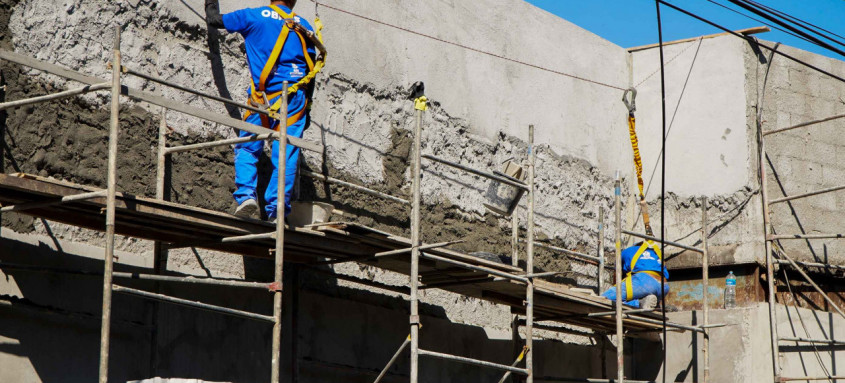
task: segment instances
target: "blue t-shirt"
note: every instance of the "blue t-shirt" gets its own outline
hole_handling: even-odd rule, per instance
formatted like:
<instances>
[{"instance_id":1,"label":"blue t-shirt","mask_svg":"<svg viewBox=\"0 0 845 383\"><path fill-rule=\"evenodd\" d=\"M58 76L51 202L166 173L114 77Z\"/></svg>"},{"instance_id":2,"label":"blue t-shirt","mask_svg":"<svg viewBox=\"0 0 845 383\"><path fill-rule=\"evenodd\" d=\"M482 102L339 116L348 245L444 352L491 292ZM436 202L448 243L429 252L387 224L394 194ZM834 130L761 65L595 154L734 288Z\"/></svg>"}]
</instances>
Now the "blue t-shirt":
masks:
<instances>
[{"instance_id":1,"label":"blue t-shirt","mask_svg":"<svg viewBox=\"0 0 845 383\"><path fill-rule=\"evenodd\" d=\"M634 273L642 271L654 271L660 273L662 270L661 260L651 248L647 248L639 258L635 268L633 271ZM641 244L636 244L636 245L628 247L622 250L621 259L622 257L623 273L631 272L631 263L635 255L641 246ZM668 280L668 268L664 273L664 278Z\"/></svg>"},{"instance_id":2,"label":"blue t-shirt","mask_svg":"<svg viewBox=\"0 0 845 383\"><path fill-rule=\"evenodd\" d=\"M268 6L258 8L244 9L222 15L223 23L227 31L240 33L244 37L247 59L254 85L258 88L261 73L272 51L284 25L281 16ZM274 73L270 74L265 85L265 90L269 93L281 91L283 81L288 81L291 85L304 77L309 71L303 52L302 44L295 32L291 31L279 56L278 64ZM313 31L312 27L305 19L295 16L296 21L308 30ZM314 46L309 46L308 51L313 58L315 53ZM278 6L283 11L291 15L291 10L284 6ZM306 37L306 46L308 41Z\"/></svg>"}]
</instances>

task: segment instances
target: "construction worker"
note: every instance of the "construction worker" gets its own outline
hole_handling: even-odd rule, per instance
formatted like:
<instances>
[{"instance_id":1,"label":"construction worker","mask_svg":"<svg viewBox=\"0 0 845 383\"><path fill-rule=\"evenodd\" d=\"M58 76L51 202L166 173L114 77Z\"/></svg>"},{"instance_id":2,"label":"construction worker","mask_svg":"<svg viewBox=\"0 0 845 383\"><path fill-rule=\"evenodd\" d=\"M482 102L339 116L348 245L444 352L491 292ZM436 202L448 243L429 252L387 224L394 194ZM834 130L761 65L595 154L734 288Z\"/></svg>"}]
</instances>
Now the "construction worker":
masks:
<instances>
[{"instance_id":1,"label":"construction worker","mask_svg":"<svg viewBox=\"0 0 845 383\"><path fill-rule=\"evenodd\" d=\"M281 105L282 87L284 80L292 85L303 79L314 66L315 49L311 41L303 37L302 28L313 31L310 23L291 12L297 0L284 0L270 1L267 6L240 10L220 15L218 0L206 0L205 6L208 26L212 28L224 28L229 32L238 32L244 37L247 60L251 75L251 84L248 94L249 104L256 107L272 109ZM238 204L235 215L258 218L259 207L256 190L258 157L264 146L263 140L235 144L234 157L236 190L233 195ZM308 105L313 88L313 82L288 95L287 135L300 138L310 122ZM275 220L277 216L278 182L278 140L272 140L272 158L273 172L265 192L265 209L267 220ZM286 154L284 216L290 214L290 202L299 159L300 148L287 144ZM281 122L262 114L246 111L244 121L277 131ZM240 131L239 137L251 136L250 132Z\"/></svg>"},{"instance_id":2,"label":"construction worker","mask_svg":"<svg viewBox=\"0 0 845 383\"><path fill-rule=\"evenodd\" d=\"M656 307L658 300L670 291L667 283L663 283L663 288L661 293L661 274L668 282L668 271L662 268L662 256L657 246L650 241L637 243L633 246L625 248L621 253L622 271L627 275L621 282L623 294L622 299L623 303L636 308L652 309ZM619 283L617 286L613 286L601 295L615 302Z\"/></svg>"}]
</instances>

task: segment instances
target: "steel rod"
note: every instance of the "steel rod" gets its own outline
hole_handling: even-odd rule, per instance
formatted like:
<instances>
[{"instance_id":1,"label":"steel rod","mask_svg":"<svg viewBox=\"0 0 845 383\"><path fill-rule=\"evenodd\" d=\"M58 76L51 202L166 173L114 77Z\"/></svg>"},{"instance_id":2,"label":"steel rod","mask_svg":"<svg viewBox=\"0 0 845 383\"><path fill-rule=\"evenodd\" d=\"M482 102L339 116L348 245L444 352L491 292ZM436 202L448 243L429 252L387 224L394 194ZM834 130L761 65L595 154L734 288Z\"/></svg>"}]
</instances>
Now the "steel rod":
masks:
<instances>
[{"instance_id":1,"label":"steel rod","mask_svg":"<svg viewBox=\"0 0 845 383\"><path fill-rule=\"evenodd\" d=\"M794 262L805 267L812 267L825 268L841 270L845 270L845 266L833 265L812 262L796 261ZM775 263L780 264L792 264L788 261L784 260L775 260Z\"/></svg>"},{"instance_id":2,"label":"steel rod","mask_svg":"<svg viewBox=\"0 0 845 383\"><path fill-rule=\"evenodd\" d=\"M528 130L528 182L527 235L526 262L526 273L530 275L534 273L534 254L535 206L536 202L535 181L536 148L534 146L534 125L529 125ZM525 331L526 365L527 374L526 383L534 383L533 368L533 337L534 315L534 281L528 278L526 289L526 324Z\"/></svg>"},{"instance_id":3,"label":"steel rod","mask_svg":"<svg viewBox=\"0 0 845 383\"><path fill-rule=\"evenodd\" d=\"M597 255L599 263L597 269L597 289L596 294L600 296L605 289L603 277L605 265L604 242L604 214L605 216L604 206L600 206L599 211L597 235Z\"/></svg>"},{"instance_id":4,"label":"steel rod","mask_svg":"<svg viewBox=\"0 0 845 383\"><path fill-rule=\"evenodd\" d=\"M845 185L841 185L839 186L833 187L801 194L789 196L784 197L771 200L769 202L770 205L807 197L828 193L837 191L845 189Z\"/></svg>"},{"instance_id":5,"label":"steel rod","mask_svg":"<svg viewBox=\"0 0 845 383\"><path fill-rule=\"evenodd\" d=\"M498 369L524 375L530 375L528 369L525 369L502 364L496 363L470 358L437 352L422 349L418 350L420 356L427 356L454 361L467 364Z\"/></svg>"},{"instance_id":6,"label":"steel rod","mask_svg":"<svg viewBox=\"0 0 845 383\"><path fill-rule=\"evenodd\" d=\"M111 88L111 83L108 82L90 85L86 85L80 88L77 88L64 91L58 93L24 99L11 101L3 103L0 103L0 111L12 108L35 104L43 102L56 100L69 97L94 91L97 91Z\"/></svg>"},{"instance_id":7,"label":"steel rod","mask_svg":"<svg viewBox=\"0 0 845 383\"><path fill-rule=\"evenodd\" d=\"M410 311L409 320L411 341L410 358L410 383L419 383L419 357L420 353L419 344L419 327L420 321L418 303L419 275L419 260L422 254L419 248L421 240L421 165L422 116L426 101L424 95L419 95L420 97L415 101L416 121L414 132L414 141L412 167L412 197L411 226L411 264L409 280L410 288ZM418 101L424 104L417 106Z\"/></svg>"},{"instance_id":8,"label":"steel rod","mask_svg":"<svg viewBox=\"0 0 845 383\"><path fill-rule=\"evenodd\" d=\"M283 292L284 247L285 189L286 167L287 152L286 145L288 141L287 128L287 117L289 112L288 97L288 82L284 81L282 85L282 92L280 114L285 122L280 122L277 137L278 148L277 153L277 200L276 219L274 279L277 289L274 293L273 319L274 318L272 351L271 368L271 383L279 383L281 379L281 352Z\"/></svg>"},{"instance_id":9,"label":"steel rod","mask_svg":"<svg viewBox=\"0 0 845 383\"><path fill-rule=\"evenodd\" d=\"M381 371L380 373L376 378L373 383L379 383L386 375L388 371L397 360L401 354L410 343L410 334L402 344L389 361Z\"/></svg>"},{"instance_id":10,"label":"steel rod","mask_svg":"<svg viewBox=\"0 0 845 383\"><path fill-rule=\"evenodd\" d=\"M350 188L370 195L389 200L406 205L410 205L410 201L381 192L359 185L348 182L332 177L328 177L312 171L303 170L300 173L305 176L323 181L324 182L335 184Z\"/></svg>"},{"instance_id":11,"label":"steel rod","mask_svg":"<svg viewBox=\"0 0 845 383\"><path fill-rule=\"evenodd\" d=\"M195 308L243 318L252 319L266 322L273 323L274 319L273 317L235 309L193 301L145 291L126 287L118 285L113 285L114 292L138 296L146 298Z\"/></svg>"},{"instance_id":12,"label":"steel rod","mask_svg":"<svg viewBox=\"0 0 845 383\"><path fill-rule=\"evenodd\" d=\"M62 197L63 198L47 201L38 201L5 206L0 208L0 212L5 212L20 211L39 208L47 207L74 201L86 200L105 196L108 194L108 190L102 190L98 191L78 194Z\"/></svg>"},{"instance_id":13,"label":"steel rod","mask_svg":"<svg viewBox=\"0 0 845 383\"><path fill-rule=\"evenodd\" d=\"M702 287L703 293L702 297L703 315L703 329L708 328L709 324L709 259L708 236L709 231L707 222L708 222L707 208L708 204L708 199L705 195L702 199L702 227L701 231L702 237ZM709 333L705 330L703 334L703 347L702 351L703 357L703 383L708 383L710 372L709 349Z\"/></svg>"},{"instance_id":14,"label":"steel rod","mask_svg":"<svg viewBox=\"0 0 845 383\"><path fill-rule=\"evenodd\" d=\"M825 339L815 339L796 337L780 337L779 341L789 342L810 343L826 344L837 345L845 345L845 341Z\"/></svg>"},{"instance_id":15,"label":"steel rod","mask_svg":"<svg viewBox=\"0 0 845 383\"><path fill-rule=\"evenodd\" d=\"M277 134L274 131L273 133L255 134L245 137L240 137L200 143L168 147L164 151L169 154L188 151L198 149L209 148L235 144L247 142L258 141L274 140Z\"/></svg>"},{"instance_id":16,"label":"steel rod","mask_svg":"<svg viewBox=\"0 0 845 383\"><path fill-rule=\"evenodd\" d=\"M486 178L512 186L525 190L529 189L526 184L508 179L500 176L471 168L460 164L436 157L426 154L421 157L440 163Z\"/></svg>"},{"instance_id":17,"label":"steel rod","mask_svg":"<svg viewBox=\"0 0 845 383\"><path fill-rule=\"evenodd\" d=\"M616 298L615 302L616 314L615 316L616 322L617 374L617 378L620 383L624 382L624 343L622 303L621 292L622 273L621 268L622 263L621 254L622 217L621 212L621 183L619 171L617 169L616 173L614 193L615 231L615 270Z\"/></svg>"},{"instance_id":18,"label":"steel rod","mask_svg":"<svg viewBox=\"0 0 845 383\"><path fill-rule=\"evenodd\" d=\"M115 221L117 148L119 122L120 92L121 88L120 75L121 54L120 49L120 27L115 25L113 47L111 93L110 118L107 167L107 196L105 226L106 230L106 240L104 260L104 271L102 291L102 314L99 363L99 383L108 383L108 373L112 296L112 283L115 240Z\"/></svg>"},{"instance_id":19,"label":"steel rod","mask_svg":"<svg viewBox=\"0 0 845 383\"><path fill-rule=\"evenodd\" d=\"M845 114L837 115L821 119L801 123L788 127L766 131L762 132L763 136L778 133L790 130L808 126L842 118L845 118Z\"/></svg>"},{"instance_id":20,"label":"steel rod","mask_svg":"<svg viewBox=\"0 0 845 383\"><path fill-rule=\"evenodd\" d=\"M676 242L667 240L663 240L664 244L699 253L702 253L702 250L698 248L686 245ZM656 237L627 230L621 231L625 234L644 239L658 242L662 240Z\"/></svg>"},{"instance_id":21,"label":"steel rod","mask_svg":"<svg viewBox=\"0 0 845 383\"><path fill-rule=\"evenodd\" d=\"M845 238L845 234L831 233L827 234L785 234L769 235L767 240L771 241L793 239L840 239Z\"/></svg>"},{"instance_id":22,"label":"steel rod","mask_svg":"<svg viewBox=\"0 0 845 383\"><path fill-rule=\"evenodd\" d=\"M524 358L527 349L524 347L515 360L511 365L511 367L516 367ZM505 382L509 376L511 376L512 372L510 371L506 371L498 382L499 383L505 383Z\"/></svg>"},{"instance_id":23,"label":"steel rod","mask_svg":"<svg viewBox=\"0 0 845 383\"><path fill-rule=\"evenodd\" d=\"M778 253L788 260L793 267L827 302L844 320L845 318L845 313L839 307L810 277L806 272L789 257L784 251Z\"/></svg>"},{"instance_id":24,"label":"steel rod","mask_svg":"<svg viewBox=\"0 0 845 383\"><path fill-rule=\"evenodd\" d=\"M266 109L257 108L252 106L235 101L231 99L198 91L198 90L190 88L156 77L140 72L125 66L123 66L123 72L127 74L132 75L154 82L182 91L237 107L257 113L270 116L269 115Z\"/></svg>"}]
</instances>

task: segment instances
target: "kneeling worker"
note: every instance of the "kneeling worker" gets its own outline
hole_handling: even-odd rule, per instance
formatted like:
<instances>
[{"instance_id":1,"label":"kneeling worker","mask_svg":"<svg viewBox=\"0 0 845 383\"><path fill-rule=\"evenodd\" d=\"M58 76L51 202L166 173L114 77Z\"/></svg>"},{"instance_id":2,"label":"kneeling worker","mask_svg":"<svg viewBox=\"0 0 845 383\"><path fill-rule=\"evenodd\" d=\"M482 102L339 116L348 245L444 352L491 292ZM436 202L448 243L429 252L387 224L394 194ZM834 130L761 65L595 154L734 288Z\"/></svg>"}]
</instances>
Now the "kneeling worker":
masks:
<instances>
[{"instance_id":1,"label":"kneeling worker","mask_svg":"<svg viewBox=\"0 0 845 383\"><path fill-rule=\"evenodd\" d=\"M637 243L633 246L624 249L621 254L622 270L627 276L621 281L622 299L623 303L637 308L654 309L659 299L669 292L668 283L664 283L661 292L661 274L668 282L668 270L662 270L662 255L658 247L650 241ZM601 295L615 302L618 284L612 287Z\"/></svg>"}]
</instances>

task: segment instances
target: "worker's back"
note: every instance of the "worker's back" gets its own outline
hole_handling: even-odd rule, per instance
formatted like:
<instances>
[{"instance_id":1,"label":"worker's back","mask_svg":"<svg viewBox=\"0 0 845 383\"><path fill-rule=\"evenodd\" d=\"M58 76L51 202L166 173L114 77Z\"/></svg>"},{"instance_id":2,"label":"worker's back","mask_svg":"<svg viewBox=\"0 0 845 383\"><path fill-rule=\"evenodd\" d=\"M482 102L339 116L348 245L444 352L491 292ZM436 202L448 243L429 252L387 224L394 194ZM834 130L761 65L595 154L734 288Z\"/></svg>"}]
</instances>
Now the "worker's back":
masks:
<instances>
[{"instance_id":1,"label":"worker's back","mask_svg":"<svg viewBox=\"0 0 845 383\"><path fill-rule=\"evenodd\" d=\"M238 32L244 37L247 57L253 83L257 86L263 69L274 48L285 23L282 17L268 5L264 7L244 9L222 15L224 27L230 32ZM294 84L307 74L309 70L304 53L303 44L307 44L305 40L301 40L297 34L291 31L288 35L278 60L278 65L266 80L265 89L270 93L281 90L284 80ZM307 29L313 31L312 27L305 19L294 15L295 20ZM284 6L278 6L282 11L288 14L292 14L291 10ZM307 47L309 55L314 55L315 51L313 47Z\"/></svg>"},{"instance_id":2,"label":"worker's back","mask_svg":"<svg viewBox=\"0 0 845 383\"><path fill-rule=\"evenodd\" d=\"M632 262L643 244L637 243L639 244L625 248L622 252L623 271L627 273L632 272L653 271L659 273L663 271L664 278L669 279L668 270L663 270L662 261L655 251L651 248L645 249L640 256L636 259L636 263L631 270Z\"/></svg>"}]
</instances>

